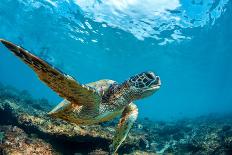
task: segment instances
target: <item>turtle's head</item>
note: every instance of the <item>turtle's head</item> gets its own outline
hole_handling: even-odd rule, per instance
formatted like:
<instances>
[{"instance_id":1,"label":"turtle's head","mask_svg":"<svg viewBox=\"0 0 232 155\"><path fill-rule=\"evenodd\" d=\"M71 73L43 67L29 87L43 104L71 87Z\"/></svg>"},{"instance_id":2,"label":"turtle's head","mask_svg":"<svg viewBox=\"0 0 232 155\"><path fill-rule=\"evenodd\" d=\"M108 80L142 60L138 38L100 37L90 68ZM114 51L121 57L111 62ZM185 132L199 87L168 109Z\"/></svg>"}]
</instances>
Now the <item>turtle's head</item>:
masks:
<instances>
[{"instance_id":1,"label":"turtle's head","mask_svg":"<svg viewBox=\"0 0 232 155\"><path fill-rule=\"evenodd\" d=\"M126 81L126 84L128 84L131 96L134 98L132 99L139 99L150 96L151 95L157 91L160 87L161 86L161 82L159 76L156 76L153 72L147 71L149 72L143 72L134 76L133 76Z\"/></svg>"}]
</instances>

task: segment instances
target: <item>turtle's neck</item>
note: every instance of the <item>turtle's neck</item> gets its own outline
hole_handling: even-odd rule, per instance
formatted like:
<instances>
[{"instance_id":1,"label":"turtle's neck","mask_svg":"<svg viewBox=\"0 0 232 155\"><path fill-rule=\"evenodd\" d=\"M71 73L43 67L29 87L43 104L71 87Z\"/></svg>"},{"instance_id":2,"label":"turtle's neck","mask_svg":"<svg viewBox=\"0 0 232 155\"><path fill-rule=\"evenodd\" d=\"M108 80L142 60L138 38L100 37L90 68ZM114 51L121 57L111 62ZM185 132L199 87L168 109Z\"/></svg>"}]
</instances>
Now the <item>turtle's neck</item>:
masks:
<instances>
[{"instance_id":1,"label":"turtle's neck","mask_svg":"<svg viewBox=\"0 0 232 155\"><path fill-rule=\"evenodd\" d=\"M113 85L109 88L108 92L103 96L103 102L113 105L119 108L120 108L124 107L130 103L134 100L134 97L132 91L128 88L130 88L127 82L125 80L125 82L121 84Z\"/></svg>"},{"instance_id":2,"label":"turtle's neck","mask_svg":"<svg viewBox=\"0 0 232 155\"><path fill-rule=\"evenodd\" d=\"M128 104L135 100L136 100L136 98L133 92L134 91L130 89L132 88L128 85L127 81L125 82L120 86L121 88L120 87L121 95L125 100L125 102L128 102L125 104Z\"/></svg>"}]
</instances>

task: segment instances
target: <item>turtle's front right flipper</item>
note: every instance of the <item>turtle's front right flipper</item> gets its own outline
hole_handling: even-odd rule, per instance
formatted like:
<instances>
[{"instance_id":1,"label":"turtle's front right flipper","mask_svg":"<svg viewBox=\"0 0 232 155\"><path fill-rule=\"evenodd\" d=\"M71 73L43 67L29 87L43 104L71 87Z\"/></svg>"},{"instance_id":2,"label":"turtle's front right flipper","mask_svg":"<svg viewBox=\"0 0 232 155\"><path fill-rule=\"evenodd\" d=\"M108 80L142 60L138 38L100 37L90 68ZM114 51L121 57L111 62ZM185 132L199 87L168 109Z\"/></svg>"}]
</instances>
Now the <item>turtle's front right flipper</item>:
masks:
<instances>
[{"instance_id":1,"label":"turtle's front right flipper","mask_svg":"<svg viewBox=\"0 0 232 155\"><path fill-rule=\"evenodd\" d=\"M99 102L101 99L100 95L94 90L86 86L80 84L75 80L71 76L64 74L60 71L43 60L34 55L30 53L26 50L21 47L14 44L8 41L1 39L0 40L1 44L2 43L11 51L25 63L34 70L38 77L52 89L57 92L60 96L66 99L72 103L79 105L83 105L96 106Z\"/></svg>"},{"instance_id":2,"label":"turtle's front right flipper","mask_svg":"<svg viewBox=\"0 0 232 155\"><path fill-rule=\"evenodd\" d=\"M122 143L126 138L128 134L129 131L136 120L138 115L138 110L137 106L133 103L130 103L124 110L122 114L121 118L117 127L115 136L114 137L113 142L110 146L110 154L114 155L115 154Z\"/></svg>"}]
</instances>

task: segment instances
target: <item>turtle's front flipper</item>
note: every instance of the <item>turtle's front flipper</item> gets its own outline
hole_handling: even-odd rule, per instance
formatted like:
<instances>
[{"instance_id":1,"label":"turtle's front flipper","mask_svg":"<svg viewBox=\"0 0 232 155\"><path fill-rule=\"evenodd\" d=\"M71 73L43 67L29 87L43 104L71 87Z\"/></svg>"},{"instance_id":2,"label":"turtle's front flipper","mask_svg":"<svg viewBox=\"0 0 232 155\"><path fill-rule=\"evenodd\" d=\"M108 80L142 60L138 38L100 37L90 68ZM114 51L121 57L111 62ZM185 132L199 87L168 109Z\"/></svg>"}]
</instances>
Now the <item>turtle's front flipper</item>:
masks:
<instances>
[{"instance_id":1,"label":"turtle's front flipper","mask_svg":"<svg viewBox=\"0 0 232 155\"><path fill-rule=\"evenodd\" d=\"M87 106L96 108L100 102L101 101L101 97L98 93L98 92L91 88L87 86L83 85L79 83L70 76L63 73L45 61L32 54L23 48L3 39L0 39L1 44L2 43L19 58L31 68L33 69L38 76L40 80L47 84L47 86L48 86L56 92L62 97L69 101L73 104L80 105L85 105Z\"/></svg>"},{"instance_id":2,"label":"turtle's front flipper","mask_svg":"<svg viewBox=\"0 0 232 155\"><path fill-rule=\"evenodd\" d=\"M138 109L136 105L132 103L130 103L124 110L123 112L117 128L116 130L116 134L113 140L113 142L110 147L110 150L113 155L116 151L117 151L119 147L126 138L127 135L132 126L136 120L138 115Z\"/></svg>"}]
</instances>

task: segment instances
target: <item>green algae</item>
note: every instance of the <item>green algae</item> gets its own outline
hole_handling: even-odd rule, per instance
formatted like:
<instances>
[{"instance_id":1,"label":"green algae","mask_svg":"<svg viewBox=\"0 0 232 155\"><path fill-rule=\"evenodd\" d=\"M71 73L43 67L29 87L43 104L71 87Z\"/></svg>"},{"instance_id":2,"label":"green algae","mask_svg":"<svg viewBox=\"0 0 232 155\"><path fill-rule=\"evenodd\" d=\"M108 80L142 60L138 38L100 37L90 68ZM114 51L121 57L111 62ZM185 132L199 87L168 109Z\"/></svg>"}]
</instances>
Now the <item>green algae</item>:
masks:
<instances>
[{"instance_id":1,"label":"green algae","mask_svg":"<svg viewBox=\"0 0 232 155\"><path fill-rule=\"evenodd\" d=\"M4 132L0 132L0 142L1 144L5 136Z\"/></svg>"}]
</instances>

